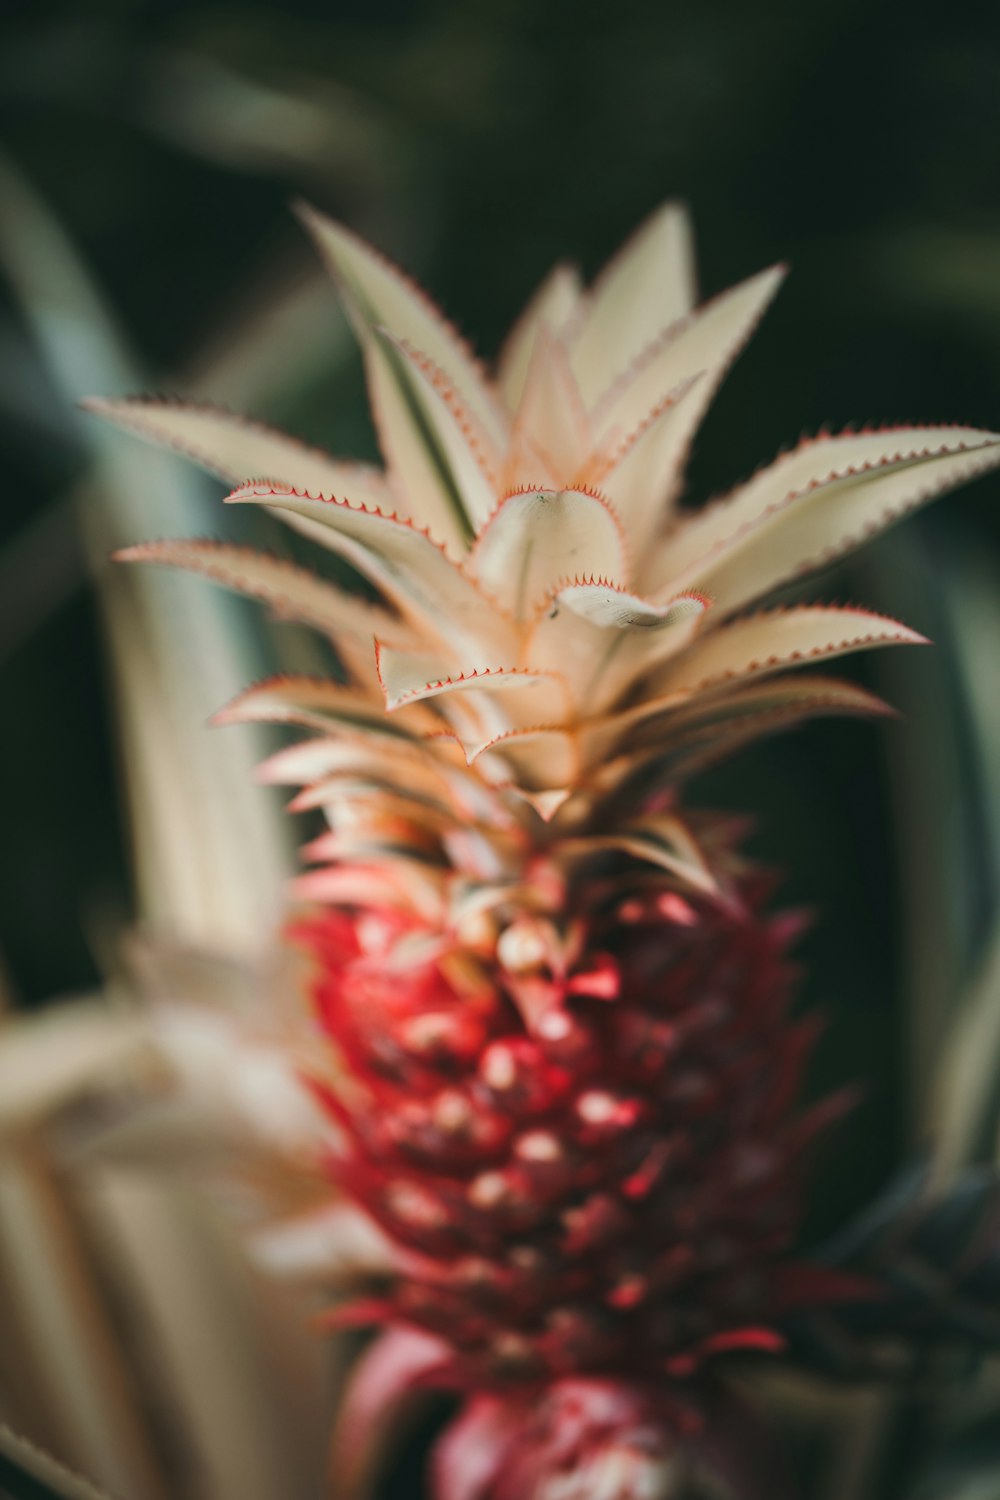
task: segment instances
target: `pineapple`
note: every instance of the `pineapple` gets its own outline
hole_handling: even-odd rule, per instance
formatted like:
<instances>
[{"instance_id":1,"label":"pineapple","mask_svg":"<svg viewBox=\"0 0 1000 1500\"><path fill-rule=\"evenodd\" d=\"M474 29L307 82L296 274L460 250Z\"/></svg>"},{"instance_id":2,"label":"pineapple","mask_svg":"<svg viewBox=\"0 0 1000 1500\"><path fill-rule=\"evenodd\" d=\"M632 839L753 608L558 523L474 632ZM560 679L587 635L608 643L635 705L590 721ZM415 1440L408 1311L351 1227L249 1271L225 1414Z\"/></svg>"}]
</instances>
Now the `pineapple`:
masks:
<instances>
[{"instance_id":1,"label":"pineapple","mask_svg":"<svg viewBox=\"0 0 1000 1500\"><path fill-rule=\"evenodd\" d=\"M809 439L700 511L679 505L685 459L707 405L782 281L780 266L696 307L690 230L681 208L657 211L586 291L571 267L557 267L515 325L490 375L417 287L349 232L310 210L303 217L339 286L361 343L386 469L333 458L260 424L208 407L158 400L90 403L127 429L181 451L232 485L229 503L261 505L365 579L367 591L243 546L205 540L144 542L121 556L195 570L328 637L342 666L339 678L278 677L249 688L218 714L219 722L276 721L306 732L263 764L262 780L296 788L293 809L322 809L329 827L305 849L313 867L294 887L306 909L290 933L308 954L319 1034L310 1082L340 1134L330 1176L378 1236L368 1292L336 1309L333 1320L386 1325L360 1364L335 1447L338 1484L362 1486L383 1426L410 1391L437 1383L469 1397L434 1460L437 1500L669 1497L707 1473L713 1493L742 1494L718 1434L741 1426L725 1414L718 1372L730 1360L780 1354L791 1311L857 1292L847 1279L794 1258L811 1142L840 1106L798 1107L797 1094L814 1027L788 1018L795 919L766 912L769 881L740 855L735 826L681 809L684 779L756 738L822 713L879 714L885 706L861 688L813 669L846 652L922 640L904 625L858 608L763 603L779 587L825 565L923 501L1000 464L1000 436L956 426L871 429Z\"/></svg>"}]
</instances>

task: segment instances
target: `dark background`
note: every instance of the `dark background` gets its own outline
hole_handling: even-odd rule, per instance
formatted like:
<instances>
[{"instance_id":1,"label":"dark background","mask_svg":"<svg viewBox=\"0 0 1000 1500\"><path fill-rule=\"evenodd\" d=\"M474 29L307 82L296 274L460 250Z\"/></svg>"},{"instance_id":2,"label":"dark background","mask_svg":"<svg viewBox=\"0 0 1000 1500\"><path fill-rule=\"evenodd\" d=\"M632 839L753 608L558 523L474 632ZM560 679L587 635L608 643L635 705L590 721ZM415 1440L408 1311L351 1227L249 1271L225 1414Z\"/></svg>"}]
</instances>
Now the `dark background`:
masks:
<instances>
[{"instance_id":1,"label":"dark background","mask_svg":"<svg viewBox=\"0 0 1000 1500\"><path fill-rule=\"evenodd\" d=\"M591 272L664 196L686 198L697 220L703 287L710 294L781 258L795 273L723 391L698 443L689 486L694 500L727 486L805 431L862 420L953 420L997 427L1000 402L1000 12L991 7L629 0L591 6L552 0L321 3L7 4L0 20L0 151L59 221L157 389L181 389L207 346L223 343L277 284L313 273L309 249L287 206L299 194L356 227L419 276L486 355L553 260L570 255ZM813 598L863 600L938 639L937 650L857 668L906 710L904 724L818 726L754 752L702 785L697 800L759 811L755 851L790 870L783 893L816 906L820 924L805 946L807 999L831 1015L815 1085L858 1078L867 1098L842 1136L816 1221L825 1225L879 1184L926 1131L927 1060L914 1062L913 1035L936 1036L986 945L997 907L989 621L996 596L998 480L987 480L912 521L846 572L811 588ZM66 493L86 465L84 429L39 351L22 297L0 280L0 427L5 475L0 523L0 822L3 844L0 944L17 1004L31 1006L95 982L101 964L90 935L97 911L128 921L133 905L113 727L93 598ZM344 451L370 452L357 364L338 359L277 415L302 434Z\"/></svg>"}]
</instances>

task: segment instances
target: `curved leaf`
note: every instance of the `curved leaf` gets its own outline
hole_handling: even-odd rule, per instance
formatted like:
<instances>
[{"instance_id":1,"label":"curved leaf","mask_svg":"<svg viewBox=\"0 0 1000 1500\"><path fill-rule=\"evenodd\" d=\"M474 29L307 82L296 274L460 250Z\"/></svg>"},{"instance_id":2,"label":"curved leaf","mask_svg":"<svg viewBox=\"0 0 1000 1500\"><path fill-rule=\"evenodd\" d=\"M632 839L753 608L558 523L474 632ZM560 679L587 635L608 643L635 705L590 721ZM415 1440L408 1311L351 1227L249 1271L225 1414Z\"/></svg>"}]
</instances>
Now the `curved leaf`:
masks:
<instances>
[{"instance_id":1,"label":"curved leaf","mask_svg":"<svg viewBox=\"0 0 1000 1500\"><path fill-rule=\"evenodd\" d=\"M926 644L926 638L897 622L864 610L817 606L804 606L763 612L704 634L679 657L671 660L656 673L649 686L651 696L674 693L695 695L737 680L757 677L848 653L893 644Z\"/></svg>"},{"instance_id":2,"label":"curved leaf","mask_svg":"<svg viewBox=\"0 0 1000 1500\"><path fill-rule=\"evenodd\" d=\"M272 479L313 494L348 499L352 504L391 509L391 496L383 473L369 465L337 459L264 424L211 405L157 397L136 397L117 400L90 398L81 403L84 408L147 440L175 450L230 484L239 484L250 479Z\"/></svg>"},{"instance_id":3,"label":"curved leaf","mask_svg":"<svg viewBox=\"0 0 1000 1500\"><path fill-rule=\"evenodd\" d=\"M258 550L207 539L181 539L144 543L121 550L114 555L117 561L157 563L199 573L224 586L266 602L279 617L303 622L336 638L342 633L403 643L410 637L402 621L389 612L320 578L316 573Z\"/></svg>"},{"instance_id":4,"label":"curved leaf","mask_svg":"<svg viewBox=\"0 0 1000 1500\"><path fill-rule=\"evenodd\" d=\"M581 490L528 490L508 495L499 505L477 539L468 561L468 572L499 598L521 622L530 618L561 584L577 577L627 582L629 570L624 532L611 506L600 495Z\"/></svg>"},{"instance_id":5,"label":"curved leaf","mask_svg":"<svg viewBox=\"0 0 1000 1500\"><path fill-rule=\"evenodd\" d=\"M262 504L284 516L303 519L325 532L330 548L339 551L423 630L452 644L463 642L500 648L509 637L509 627L492 602L481 593L474 578L461 570L429 536L408 520L333 500L300 493L292 489L264 484L243 486L227 497L229 503Z\"/></svg>"},{"instance_id":6,"label":"curved leaf","mask_svg":"<svg viewBox=\"0 0 1000 1500\"><path fill-rule=\"evenodd\" d=\"M570 321L580 302L583 287L576 267L562 264L556 266L540 287L512 329L501 351L498 363L498 385L509 410L515 411L520 401L536 338L543 327L558 335Z\"/></svg>"},{"instance_id":7,"label":"curved leaf","mask_svg":"<svg viewBox=\"0 0 1000 1500\"><path fill-rule=\"evenodd\" d=\"M818 439L779 459L723 500L694 518L662 546L657 563L670 588L698 582L709 590L720 609L733 610L769 592L783 582L831 562L917 506L1000 464L1000 437L973 428L904 428Z\"/></svg>"},{"instance_id":8,"label":"curved leaf","mask_svg":"<svg viewBox=\"0 0 1000 1500\"><path fill-rule=\"evenodd\" d=\"M619 375L647 346L651 322L656 327L670 326L689 313L697 297L692 230L684 205L667 202L643 223L599 275L590 293L586 312L571 348L574 369L586 400L593 403L607 383L608 375Z\"/></svg>"}]
</instances>

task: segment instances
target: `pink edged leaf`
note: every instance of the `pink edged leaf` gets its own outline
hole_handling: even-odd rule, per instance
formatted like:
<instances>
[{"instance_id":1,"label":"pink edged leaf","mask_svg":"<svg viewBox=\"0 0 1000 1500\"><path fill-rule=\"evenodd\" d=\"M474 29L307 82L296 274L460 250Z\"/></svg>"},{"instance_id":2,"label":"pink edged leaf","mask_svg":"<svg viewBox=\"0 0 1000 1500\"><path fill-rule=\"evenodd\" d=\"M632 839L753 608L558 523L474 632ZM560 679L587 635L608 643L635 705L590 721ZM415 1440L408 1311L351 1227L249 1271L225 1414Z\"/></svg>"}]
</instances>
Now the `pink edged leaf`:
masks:
<instances>
[{"instance_id":1,"label":"pink edged leaf","mask_svg":"<svg viewBox=\"0 0 1000 1500\"><path fill-rule=\"evenodd\" d=\"M372 820L371 826L349 826L328 831L305 846L302 853L309 862L343 864L348 867L416 860L422 868L427 864L430 853L424 831L411 821L387 816Z\"/></svg>"},{"instance_id":2,"label":"pink edged leaf","mask_svg":"<svg viewBox=\"0 0 1000 1500\"><path fill-rule=\"evenodd\" d=\"M460 557L474 530L459 487L425 409L426 391L409 361L383 335L402 341L437 369L490 444L499 449L506 441L506 417L468 348L428 298L391 263L344 228L305 206L300 214L345 295L347 307L363 347L374 418L396 487L405 498L407 512L432 529L439 540Z\"/></svg>"},{"instance_id":3,"label":"pink edged leaf","mask_svg":"<svg viewBox=\"0 0 1000 1500\"><path fill-rule=\"evenodd\" d=\"M669 654L683 652L706 618L711 603L701 594L684 595L660 605L652 605L646 599L610 582L587 579L568 580L558 591L547 608L539 612L524 645L523 657L539 669L558 670L568 683L578 712L591 719L609 709L645 669L648 659L658 662Z\"/></svg>"},{"instance_id":4,"label":"pink edged leaf","mask_svg":"<svg viewBox=\"0 0 1000 1500\"><path fill-rule=\"evenodd\" d=\"M734 610L792 578L829 564L912 509L963 482L1000 465L1000 436L974 429L939 427L893 429L816 439L777 460L731 494L690 521L662 547L655 563L673 591L679 582L705 584L721 609Z\"/></svg>"},{"instance_id":5,"label":"pink edged leaf","mask_svg":"<svg viewBox=\"0 0 1000 1500\"><path fill-rule=\"evenodd\" d=\"M391 712L409 703L453 693L480 691L491 694L518 691L538 694L539 702L551 705L553 689L565 700L562 684L557 673L510 665L488 666L461 671L449 668L440 655L395 651L378 645L377 662L379 677L385 696L386 708Z\"/></svg>"},{"instance_id":6,"label":"pink edged leaf","mask_svg":"<svg viewBox=\"0 0 1000 1500\"><path fill-rule=\"evenodd\" d=\"M466 405L496 442L503 441L504 422L478 364L464 341L435 306L428 295L379 252L361 240L349 230L304 204L297 209L326 263L345 290L354 312L362 319L366 329L381 326L421 351L443 371Z\"/></svg>"},{"instance_id":7,"label":"pink edged leaf","mask_svg":"<svg viewBox=\"0 0 1000 1500\"><path fill-rule=\"evenodd\" d=\"M432 458L441 483L461 509L461 518L466 534L475 531L491 512L500 489L499 474L503 450L485 430L441 369L423 353L389 331L379 328L374 330L374 336L390 361L401 361L408 373L411 389L423 415L423 441Z\"/></svg>"},{"instance_id":8,"label":"pink edged leaf","mask_svg":"<svg viewBox=\"0 0 1000 1500\"><path fill-rule=\"evenodd\" d=\"M703 635L679 657L667 662L655 675L646 689L651 697L674 693L695 695L740 679L754 678L860 650L895 644L925 644L927 639L898 622L864 610L821 606L805 606L762 612Z\"/></svg>"},{"instance_id":9,"label":"pink edged leaf","mask_svg":"<svg viewBox=\"0 0 1000 1500\"><path fill-rule=\"evenodd\" d=\"M792 702L762 707L751 712L744 708L730 723L723 719L709 724L704 722L679 729L665 739L662 746L651 745L638 752L634 764L655 762L659 770L658 784L674 786L728 759L754 742L797 727L812 719L836 715L873 717L890 713L888 706L873 698L865 702L850 701L842 694L818 693L807 694Z\"/></svg>"},{"instance_id":10,"label":"pink edged leaf","mask_svg":"<svg viewBox=\"0 0 1000 1500\"><path fill-rule=\"evenodd\" d=\"M509 494L498 506L477 539L468 562L468 572L501 600L518 620L528 620L567 578L589 577L617 582L628 580L629 566L624 532L614 510L602 496L583 490L531 490Z\"/></svg>"},{"instance_id":11,"label":"pink edged leaf","mask_svg":"<svg viewBox=\"0 0 1000 1500\"><path fill-rule=\"evenodd\" d=\"M667 814L650 814L634 819L615 832L578 840L568 839L560 846L567 854L586 857L591 850L615 849L669 872L685 885L703 894L717 895L719 887L703 854L691 833L680 819Z\"/></svg>"},{"instance_id":12,"label":"pink edged leaf","mask_svg":"<svg viewBox=\"0 0 1000 1500\"><path fill-rule=\"evenodd\" d=\"M695 303L696 291L693 238L688 214L682 205L670 202L661 206L624 245L599 276L590 293L587 308L571 347L573 365L586 402L592 403L611 380L623 372L647 345L650 329L665 327L688 315Z\"/></svg>"},{"instance_id":13,"label":"pink edged leaf","mask_svg":"<svg viewBox=\"0 0 1000 1500\"><path fill-rule=\"evenodd\" d=\"M538 290L514 326L502 348L498 362L498 385L508 409L513 412L520 402L536 339L543 327L558 336L570 322L579 305L582 291L579 273L574 266L560 264L555 267Z\"/></svg>"},{"instance_id":14,"label":"pink edged leaf","mask_svg":"<svg viewBox=\"0 0 1000 1500\"><path fill-rule=\"evenodd\" d=\"M339 780L365 777L373 782L377 780L406 794L448 795L449 779L455 777L455 769L444 766L428 753L423 742L386 737L376 742L370 740L360 743L344 740L318 743L325 752L318 761L314 758L311 767L319 767L303 781L290 782L304 787L289 806L296 811L322 804L327 789ZM290 784L285 772L285 784Z\"/></svg>"},{"instance_id":15,"label":"pink edged leaf","mask_svg":"<svg viewBox=\"0 0 1000 1500\"><path fill-rule=\"evenodd\" d=\"M465 555L474 529L443 453L410 387L412 378L398 350L373 330L363 344L370 405L381 449L392 481L393 494L402 497L398 513L415 519L456 559Z\"/></svg>"},{"instance_id":16,"label":"pink edged leaf","mask_svg":"<svg viewBox=\"0 0 1000 1500\"><path fill-rule=\"evenodd\" d=\"M874 717L891 716L893 711L883 700L852 683L831 677L797 675L758 682L694 699L671 697L654 700L609 719L604 728L638 762L669 756L693 746L711 745L724 736L749 733L752 739L811 717L834 715Z\"/></svg>"},{"instance_id":17,"label":"pink edged leaf","mask_svg":"<svg viewBox=\"0 0 1000 1500\"><path fill-rule=\"evenodd\" d=\"M715 298L682 321L668 327L642 351L630 370L605 391L593 412L592 422L604 441L620 442L639 427L662 402L666 394L701 372L705 374L684 404L675 435L679 453L684 451L725 374L749 338L784 278L785 268L778 266L767 270Z\"/></svg>"},{"instance_id":18,"label":"pink edged leaf","mask_svg":"<svg viewBox=\"0 0 1000 1500\"><path fill-rule=\"evenodd\" d=\"M229 502L258 504L276 510L280 515L303 519L324 531L330 547L343 555L387 597L426 632L456 645L462 643L500 647L511 638L510 626L469 576L424 532L405 519L264 483L244 485L227 497Z\"/></svg>"},{"instance_id":19,"label":"pink edged leaf","mask_svg":"<svg viewBox=\"0 0 1000 1500\"><path fill-rule=\"evenodd\" d=\"M431 731L437 726L434 716L419 707L390 720L381 702L327 679L298 676L277 676L261 682L244 691L215 715L212 722L218 725L259 722L299 724L327 734L352 731L365 735L400 736Z\"/></svg>"},{"instance_id":20,"label":"pink edged leaf","mask_svg":"<svg viewBox=\"0 0 1000 1500\"><path fill-rule=\"evenodd\" d=\"M362 908L383 907L412 912L430 924L440 924L446 920L447 905L440 871L408 861L399 860L395 863L366 865L362 863L313 870L297 877L290 884L290 894L296 900Z\"/></svg>"},{"instance_id":21,"label":"pink edged leaf","mask_svg":"<svg viewBox=\"0 0 1000 1500\"><path fill-rule=\"evenodd\" d=\"M256 780L262 785L289 786L306 786L318 779L338 765L344 752L357 756L365 752L337 738L324 739L309 739L283 747L259 764L256 770Z\"/></svg>"},{"instance_id":22,"label":"pink edged leaf","mask_svg":"<svg viewBox=\"0 0 1000 1500\"><path fill-rule=\"evenodd\" d=\"M428 791L453 794L457 785L469 782L462 760L450 765L445 761L440 740L435 740L436 755L429 757L424 741L393 735L309 739L288 745L269 757L258 766L256 776L260 784L313 788L333 777L350 775L356 772L379 773L396 784L417 785ZM383 720L381 700L377 708ZM396 729L398 715L390 727Z\"/></svg>"},{"instance_id":23,"label":"pink edged leaf","mask_svg":"<svg viewBox=\"0 0 1000 1500\"><path fill-rule=\"evenodd\" d=\"M468 742L466 746L469 763L496 764L503 769L498 774L498 781L503 779L503 771L513 776L520 788L534 793L561 790L577 781L581 767L580 745L572 733L555 724L511 730L476 743Z\"/></svg>"},{"instance_id":24,"label":"pink edged leaf","mask_svg":"<svg viewBox=\"0 0 1000 1500\"><path fill-rule=\"evenodd\" d=\"M239 483L251 476L267 477L312 494L348 497L353 504L391 509L391 498L384 474L369 465L338 460L275 429L210 405L160 398L92 399L83 402L85 408L148 440L173 449L230 483Z\"/></svg>"},{"instance_id":25,"label":"pink edged leaf","mask_svg":"<svg viewBox=\"0 0 1000 1500\"><path fill-rule=\"evenodd\" d=\"M582 457L590 452L592 445L586 413L564 345L544 326L537 331L523 390L515 415L504 479L505 486L509 489L537 481L537 461L541 457L545 472L554 475L560 484L571 485L579 469Z\"/></svg>"},{"instance_id":26,"label":"pink edged leaf","mask_svg":"<svg viewBox=\"0 0 1000 1500\"><path fill-rule=\"evenodd\" d=\"M253 549L211 540L185 539L144 543L121 550L114 555L118 561L158 563L201 574L229 588L267 603L278 617L303 622L336 638L343 633L370 638L377 634L384 640L404 644L412 633L391 612L345 591L296 564Z\"/></svg>"},{"instance_id":27,"label":"pink edged leaf","mask_svg":"<svg viewBox=\"0 0 1000 1500\"><path fill-rule=\"evenodd\" d=\"M614 717L617 725L639 731L640 739L648 724L657 730L669 720L670 732L679 733L693 726L711 726L738 721L744 714L797 707L809 703L821 703L833 712L885 715L894 711L880 699L852 682L832 677L793 673L748 683L736 682L715 692L692 697L687 694L668 694L658 699L650 699Z\"/></svg>"},{"instance_id":28,"label":"pink edged leaf","mask_svg":"<svg viewBox=\"0 0 1000 1500\"><path fill-rule=\"evenodd\" d=\"M342 817L356 822L363 818L369 823L375 816L384 815L386 819L405 819L419 825L421 835L453 827L458 809L447 801L447 791L427 780L422 786L416 777L402 785L383 765L381 775L375 767L368 769L360 767L352 774L346 770L315 782L295 796L289 804L289 812L297 813L322 808L335 826ZM329 858L329 851L323 849L318 857ZM315 857L310 846L305 846L310 858Z\"/></svg>"},{"instance_id":29,"label":"pink edged leaf","mask_svg":"<svg viewBox=\"0 0 1000 1500\"><path fill-rule=\"evenodd\" d=\"M555 595L556 601L597 626L617 629L660 630L687 623L703 614L711 606L708 598L700 593L682 594L663 604L654 604L624 589L609 584L580 581L563 586Z\"/></svg>"},{"instance_id":30,"label":"pink edged leaf","mask_svg":"<svg viewBox=\"0 0 1000 1500\"><path fill-rule=\"evenodd\" d=\"M530 791L520 787L512 787L512 793L531 806L544 823L550 823L572 795L572 789L568 787L555 788L544 791Z\"/></svg>"},{"instance_id":31,"label":"pink edged leaf","mask_svg":"<svg viewBox=\"0 0 1000 1500\"><path fill-rule=\"evenodd\" d=\"M439 1340L415 1330L393 1328L379 1336L358 1360L339 1406L332 1442L330 1460L331 1492L340 1500L364 1500L373 1495L380 1467L385 1461L387 1448L421 1403L425 1381L448 1362L448 1348Z\"/></svg>"},{"instance_id":32,"label":"pink edged leaf","mask_svg":"<svg viewBox=\"0 0 1000 1500\"><path fill-rule=\"evenodd\" d=\"M625 525L635 557L641 561L649 544L662 530L671 513L670 501L676 495L688 450L692 428L689 411L705 372L698 372L668 393L617 450L607 455L598 470L601 489L615 506Z\"/></svg>"}]
</instances>

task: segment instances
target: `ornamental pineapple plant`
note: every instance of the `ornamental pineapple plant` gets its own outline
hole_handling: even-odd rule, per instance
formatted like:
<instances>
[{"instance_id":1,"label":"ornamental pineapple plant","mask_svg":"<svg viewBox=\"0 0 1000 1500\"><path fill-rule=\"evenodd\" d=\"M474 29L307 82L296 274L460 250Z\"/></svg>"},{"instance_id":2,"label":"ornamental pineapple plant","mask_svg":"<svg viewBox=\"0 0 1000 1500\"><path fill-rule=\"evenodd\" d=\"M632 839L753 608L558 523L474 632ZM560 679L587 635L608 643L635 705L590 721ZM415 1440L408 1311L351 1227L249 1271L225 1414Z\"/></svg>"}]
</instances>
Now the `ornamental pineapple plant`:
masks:
<instances>
[{"instance_id":1,"label":"ornamental pineapple plant","mask_svg":"<svg viewBox=\"0 0 1000 1500\"><path fill-rule=\"evenodd\" d=\"M702 509L680 503L685 460L708 403L783 279L777 267L698 307L687 217L669 204L647 222L588 290L562 265L544 282L488 372L418 288L349 232L308 209L303 216L338 284L361 343L385 469L337 459L247 419L169 399L90 403L126 428L181 451L232 485L229 502L263 506L317 546L315 570L238 545L202 539L143 542L121 556L195 570L317 630L336 650L335 677L279 677L252 686L218 714L219 723L272 722L306 731L262 765L263 781L295 788L294 810L322 809L327 830L309 843L288 939L305 951L315 1029L306 1072L335 1135L327 1166L344 1236L364 1222L362 1285L329 1319L382 1327L361 1358L334 1439L335 1494L361 1493L385 1428L413 1392L442 1387L464 1403L434 1450L431 1481L436 1500L669 1500L670 1496L778 1494L781 1470L727 1384L729 1368L794 1353L803 1317L819 1309L892 1308L876 1278L804 1258L796 1248L815 1139L845 1107L843 1095L804 1108L799 1091L816 1027L790 1015L797 916L769 911L772 879L744 857L735 821L687 809L681 791L691 775L757 738L817 715L884 713L872 694L815 668L843 653L922 640L904 625L858 608L767 603L774 591L831 562L923 501L1000 464L1000 436L957 426L863 429L809 439Z\"/></svg>"}]
</instances>

